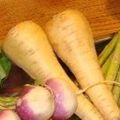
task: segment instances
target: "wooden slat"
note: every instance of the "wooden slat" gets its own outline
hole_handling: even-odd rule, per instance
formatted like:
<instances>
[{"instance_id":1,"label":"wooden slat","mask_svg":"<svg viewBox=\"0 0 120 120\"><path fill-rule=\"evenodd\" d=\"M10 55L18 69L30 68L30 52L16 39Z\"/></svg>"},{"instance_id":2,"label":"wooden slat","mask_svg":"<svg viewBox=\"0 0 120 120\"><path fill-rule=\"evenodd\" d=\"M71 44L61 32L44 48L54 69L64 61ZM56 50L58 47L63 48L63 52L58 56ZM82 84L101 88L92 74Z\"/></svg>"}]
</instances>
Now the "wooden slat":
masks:
<instances>
[{"instance_id":1,"label":"wooden slat","mask_svg":"<svg viewBox=\"0 0 120 120\"><path fill-rule=\"evenodd\" d=\"M0 39L4 39L4 37L10 28L17 24L19 22L26 20L32 20L38 23L43 26L45 23L45 22L49 20L51 16L68 8L74 8L78 9L83 12L89 21L92 28L93 32L95 38L100 38L104 36L107 36L117 31L120 27L120 0L0 0Z\"/></svg>"}]
</instances>

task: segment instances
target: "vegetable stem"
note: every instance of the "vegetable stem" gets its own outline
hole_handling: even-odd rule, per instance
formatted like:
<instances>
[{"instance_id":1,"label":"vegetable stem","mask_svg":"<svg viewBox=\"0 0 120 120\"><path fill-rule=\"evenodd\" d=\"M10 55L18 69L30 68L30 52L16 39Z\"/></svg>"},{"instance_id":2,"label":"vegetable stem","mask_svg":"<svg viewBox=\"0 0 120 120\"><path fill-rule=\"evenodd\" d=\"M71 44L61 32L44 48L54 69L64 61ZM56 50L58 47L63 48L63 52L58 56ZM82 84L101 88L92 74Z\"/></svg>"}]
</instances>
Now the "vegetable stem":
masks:
<instances>
[{"instance_id":1,"label":"vegetable stem","mask_svg":"<svg viewBox=\"0 0 120 120\"><path fill-rule=\"evenodd\" d=\"M15 109L16 103L18 99L18 97L0 97L0 112L1 110L10 109Z\"/></svg>"},{"instance_id":2,"label":"vegetable stem","mask_svg":"<svg viewBox=\"0 0 120 120\"><path fill-rule=\"evenodd\" d=\"M104 64L102 66L102 72L103 72L105 79L106 77L106 75L108 71L112 58L113 55L111 54Z\"/></svg>"},{"instance_id":3,"label":"vegetable stem","mask_svg":"<svg viewBox=\"0 0 120 120\"><path fill-rule=\"evenodd\" d=\"M118 40L119 35L117 33L110 42L104 49L99 56L99 61L100 65L103 65L108 57L114 49Z\"/></svg>"},{"instance_id":4,"label":"vegetable stem","mask_svg":"<svg viewBox=\"0 0 120 120\"><path fill-rule=\"evenodd\" d=\"M113 52L113 56L110 64L109 67L108 71L106 75L106 80L110 81L114 81L118 72L119 67L120 63L120 36L118 32L117 37L118 35L117 40L117 44L114 51ZM109 86L110 89L112 89L112 86Z\"/></svg>"},{"instance_id":5,"label":"vegetable stem","mask_svg":"<svg viewBox=\"0 0 120 120\"><path fill-rule=\"evenodd\" d=\"M112 91L114 97L117 103L118 103L120 92L120 86L116 85L114 85ZM120 82L120 67L119 65L119 70L116 78L115 81Z\"/></svg>"}]
</instances>

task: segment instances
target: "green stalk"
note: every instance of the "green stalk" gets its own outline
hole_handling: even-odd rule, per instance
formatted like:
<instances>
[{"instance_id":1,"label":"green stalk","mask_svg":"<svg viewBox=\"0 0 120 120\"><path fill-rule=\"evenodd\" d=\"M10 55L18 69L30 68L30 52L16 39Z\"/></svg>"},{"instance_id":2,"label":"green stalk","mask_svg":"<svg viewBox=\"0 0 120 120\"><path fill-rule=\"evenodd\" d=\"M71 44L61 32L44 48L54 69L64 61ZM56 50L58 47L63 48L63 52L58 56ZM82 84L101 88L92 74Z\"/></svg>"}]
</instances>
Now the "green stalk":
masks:
<instances>
[{"instance_id":1,"label":"green stalk","mask_svg":"<svg viewBox=\"0 0 120 120\"><path fill-rule=\"evenodd\" d=\"M16 103L18 99L18 97L0 97L0 112L1 110L10 109L15 109Z\"/></svg>"},{"instance_id":2,"label":"green stalk","mask_svg":"<svg viewBox=\"0 0 120 120\"><path fill-rule=\"evenodd\" d=\"M117 33L113 38L107 46L106 44L106 46L99 56L98 59L99 57L99 62L101 66L103 65L108 57L114 49L116 45L119 35Z\"/></svg>"},{"instance_id":3,"label":"green stalk","mask_svg":"<svg viewBox=\"0 0 120 120\"><path fill-rule=\"evenodd\" d=\"M116 85L114 85L112 91L114 97L117 103L118 103L120 92L120 86ZM119 65L119 70L115 81L118 82L120 82L120 67Z\"/></svg>"},{"instance_id":4,"label":"green stalk","mask_svg":"<svg viewBox=\"0 0 120 120\"><path fill-rule=\"evenodd\" d=\"M120 63L120 35L118 32L118 35L117 40L118 38L117 44L113 53L113 56L110 63L108 71L106 75L106 80L110 81L114 81L118 72L119 67ZM112 89L112 85L108 87L110 88L111 89Z\"/></svg>"},{"instance_id":5,"label":"green stalk","mask_svg":"<svg viewBox=\"0 0 120 120\"><path fill-rule=\"evenodd\" d=\"M113 55L111 54L104 64L102 66L102 71L105 78L106 78L106 75L108 71L112 58Z\"/></svg>"}]
</instances>

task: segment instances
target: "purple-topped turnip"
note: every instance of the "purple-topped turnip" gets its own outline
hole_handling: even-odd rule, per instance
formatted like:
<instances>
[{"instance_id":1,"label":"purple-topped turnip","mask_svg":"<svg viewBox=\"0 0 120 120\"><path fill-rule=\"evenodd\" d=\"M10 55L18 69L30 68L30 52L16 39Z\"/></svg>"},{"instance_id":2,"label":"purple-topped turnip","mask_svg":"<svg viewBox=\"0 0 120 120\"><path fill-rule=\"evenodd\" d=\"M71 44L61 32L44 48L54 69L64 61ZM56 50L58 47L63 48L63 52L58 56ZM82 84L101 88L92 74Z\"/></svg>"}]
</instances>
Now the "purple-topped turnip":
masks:
<instances>
[{"instance_id":1,"label":"purple-topped turnip","mask_svg":"<svg viewBox=\"0 0 120 120\"><path fill-rule=\"evenodd\" d=\"M48 79L46 83L47 86L48 84L49 88L51 88L55 96L55 111L52 117L53 120L65 120L69 118L73 113L73 111L75 107L73 103L75 102L75 100L72 104L72 102L75 96L73 94L73 97L66 87L64 87L65 85L63 81L62 82L58 79ZM67 99L70 98L72 99Z\"/></svg>"},{"instance_id":2,"label":"purple-topped turnip","mask_svg":"<svg viewBox=\"0 0 120 120\"><path fill-rule=\"evenodd\" d=\"M22 120L47 120L53 115L54 111L54 97L51 91L48 89L44 87L29 85L28 85L23 88L22 94L18 101L17 100L16 110L19 115L20 116Z\"/></svg>"},{"instance_id":3,"label":"purple-topped turnip","mask_svg":"<svg viewBox=\"0 0 120 120\"><path fill-rule=\"evenodd\" d=\"M1 111L0 114L0 120L20 120L19 116L13 111L11 110L3 110L5 111Z\"/></svg>"}]
</instances>

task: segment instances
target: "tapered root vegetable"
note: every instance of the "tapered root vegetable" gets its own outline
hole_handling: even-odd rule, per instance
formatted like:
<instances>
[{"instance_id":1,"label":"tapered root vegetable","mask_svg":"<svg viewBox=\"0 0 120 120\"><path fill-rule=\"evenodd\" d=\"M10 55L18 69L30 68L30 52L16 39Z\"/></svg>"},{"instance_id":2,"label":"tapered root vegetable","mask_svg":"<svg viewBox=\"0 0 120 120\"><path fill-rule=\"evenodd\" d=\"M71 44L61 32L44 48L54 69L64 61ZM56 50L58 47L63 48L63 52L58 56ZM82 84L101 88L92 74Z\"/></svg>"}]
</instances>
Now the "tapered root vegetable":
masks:
<instances>
[{"instance_id":1,"label":"tapered root vegetable","mask_svg":"<svg viewBox=\"0 0 120 120\"><path fill-rule=\"evenodd\" d=\"M18 99L16 107L16 110L19 115L22 119L23 120L48 120L53 115L55 107L54 102L54 97L50 89L44 88L44 87L29 85L28 85L24 87L21 93L22 96Z\"/></svg>"},{"instance_id":2,"label":"tapered root vegetable","mask_svg":"<svg viewBox=\"0 0 120 120\"><path fill-rule=\"evenodd\" d=\"M9 110L3 110L5 111L1 111L0 114L0 120L20 120L19 116L13 111Z\"/></svg>"},{"instance_id":3,"label":"tapered root vegetable","mask_svg":"<svg viewBox=\"0 0 120 120\"><path fill-rule=\"evenodd\" d=\"M90 44L91 42L94 46L93 38L89 36L88 30L86 29L90 29L88 25L86 27L86 23L84 22L85 18L83 16L79 11L75 10L67 10L53 17L53 19L47 23L46 28L46 32L53 48L58 56L66 63L71 70L73 72L82 88L85 88L92 85L97 84L96 86L92 87L85 92L89 95L89 96L95 105L100 111L103 115L105 119L110 120L116 120L120 119L120 112L115 102L111 93L104 84L98 84L104 81L104 79L97 59L95 59L97 55L96 54L95 50L93 50L93 46L92 48Z\"/></svg>"},{"instance_id":4,"label":"tapered root vegetable","mask_svg":"<svg viewBox=\"0 0 120 120\"><path fill-rule=\"evenodd\" d=\"M103 120L102 116L101 115L92 104L88 101L86 97L83 96L83 94L77 96L78 104L78 108L76 104L76 95L79 91L79 89L73 83L66 74L59 63L58 62L52 49L44 33L39 26L32 22L28 21L21 23L15 27L9 32L3 45L3 48L6 54L20 67L27 72L30 76L36 80L36 83L40 83L42 84L46 83L53 91L56 95L56 99L61 99L63 100L58 100L55 102L62 102L57 104L61 105L60 106L60 108L57 108L60 113L54 114L54 117L58 116L58 120L64 118L59 118L61 117L65 117L64 119L70 117L75 110L77 115L84 120ZM61 107L64 107L64 112L66 113L62 113L63 109L61 112ZM62 84L63 85L58 85L58 84ZM71 92L74 91L74 94ZM59 96L63 97L59 98ZM76 111L76 106L77 108L77 110ZM66 109L70 108L69 109L69 110ZM50 79L53 78L55 79Z\"/></svg>"},{"instance_id":5,"label":"tapered root vegetable","mask_svg":"<svg viewBox=\"0 0 120 120\"><path fill-rule=\"evenodd\" d=\"M47 38L44 32L38 25L34 23L29 21L30 22L24 22L11 29L7 36L3 46L3 48L5 52L13 61L30 75L33 79L37 80L43 84L47 83L47 84L53 91L55 95L55 106L56 108L53 117L53 119L57 120L61 119L68 119L75 111L77 107L77 98L76 96L70 88L67 83L62 80L58 78L56 78L57 76L49 69L56 66L56 62L52 61L51 56L54 55L51 48L48 43Z\"/></svg>"}]
</instances>

